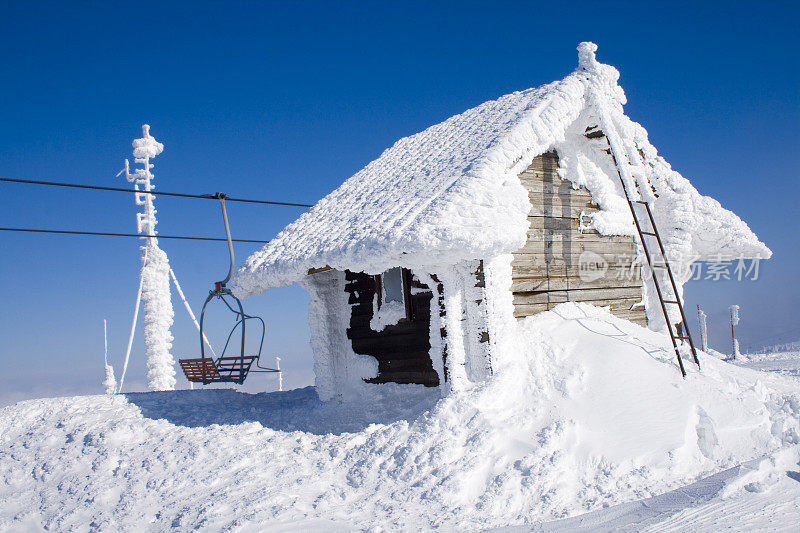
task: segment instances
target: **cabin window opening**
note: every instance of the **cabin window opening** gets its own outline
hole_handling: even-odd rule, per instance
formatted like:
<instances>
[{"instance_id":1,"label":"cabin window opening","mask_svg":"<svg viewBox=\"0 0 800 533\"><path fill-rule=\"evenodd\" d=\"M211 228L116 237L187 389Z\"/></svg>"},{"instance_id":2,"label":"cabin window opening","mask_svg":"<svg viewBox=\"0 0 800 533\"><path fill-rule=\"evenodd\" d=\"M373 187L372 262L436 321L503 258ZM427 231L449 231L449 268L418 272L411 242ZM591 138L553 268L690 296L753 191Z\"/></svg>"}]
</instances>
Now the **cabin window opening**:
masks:
<instances>
[{"instance_id":1,"label":"cabin window opening","mask_svg":"<svg viewBox=\"0 0 800 533\"><path fill-rule=\"evenodd\" d=\"M410 271L396 266L386 271L382 275L375 276L376 288L373 310L373 316L370 322L371 329L378 332L382 331L388 326L396 325L403 321L410 320L409 306L410 300Z\"/></svg>"},{"instance_id":2,"label":"cabin window opening","mask_svg":"<svg viewBox=\"0 0 800 533\"><path fill-rule=\"evenodd\" d=\"M388 304L395 302L402 304L404 303L404 286L402 269L398 267L395 267L384 272L381 277L382 295L382 301Z\"/></svg>"}]
</instances>

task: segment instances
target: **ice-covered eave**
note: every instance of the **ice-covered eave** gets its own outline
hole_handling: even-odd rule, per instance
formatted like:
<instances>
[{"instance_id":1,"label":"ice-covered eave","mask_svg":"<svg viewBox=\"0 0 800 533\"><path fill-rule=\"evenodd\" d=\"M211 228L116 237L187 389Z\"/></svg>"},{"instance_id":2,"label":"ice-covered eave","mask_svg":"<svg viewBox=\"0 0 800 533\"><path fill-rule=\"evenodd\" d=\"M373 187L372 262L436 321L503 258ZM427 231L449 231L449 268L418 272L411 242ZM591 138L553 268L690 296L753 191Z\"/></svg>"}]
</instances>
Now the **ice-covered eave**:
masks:
<instances>
[{"instance_id":1,"label":"ice-covered eave","mask_svg":"<svg viewBox=\"0 0 800 533\"><path fill-rule=\"evenodd\" d=\"M234 278L230 287L238 297L248 297L262 293L272 288L288 285L298 282L317 271L331 269L342 271L347 270L372 274L379 274L393 267L400 267L436 274L437 267L456 264L461 261L491 257L520 248L524 242L524 233L522 240L485 228L484 237L489 238L494 234L497 238L490 243L483 245L465 240L453 241L448 247L404 252L402 246L384 241L378 241L370 243L362 242L348 249L334 250L308 257L301 261L284 261L279 259L242 275L241 271Z\"/></svg>"}]
</instances>

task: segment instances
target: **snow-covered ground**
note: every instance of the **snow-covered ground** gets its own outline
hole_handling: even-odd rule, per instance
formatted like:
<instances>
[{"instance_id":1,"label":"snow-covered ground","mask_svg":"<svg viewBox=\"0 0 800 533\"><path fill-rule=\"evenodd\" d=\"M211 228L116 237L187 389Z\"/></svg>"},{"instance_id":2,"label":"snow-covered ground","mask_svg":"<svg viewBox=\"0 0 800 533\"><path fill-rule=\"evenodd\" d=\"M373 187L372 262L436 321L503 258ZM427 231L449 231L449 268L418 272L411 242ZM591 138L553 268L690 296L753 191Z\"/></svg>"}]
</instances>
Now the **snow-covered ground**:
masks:
<instances>
[{"instance_id":1,"label":"snow-covered ground","mask_svg":"<svg viewBox=\"0 0 800 533\"><path fill-rule=\"evenodd\" d=\"M511 527L497 529L504 532L629 531L653 532L666 531L796 531L800 518L800 472L798 468L800 449L796 446L779 452L773 456L751 461L700 480L689 485L654 497L610 507L575 517L528 527Z\"/></svg>"},{"instance_id":2,"label":"snow-covered ground","mask_svg":"<svg viewBox=\"0 0 800 533\"><path fill-rule=\"evenodd\" d=\"M800 377L800 347L791 347L791 349L768 350L758 353L742 354L741 358L733 363L740 366L763 371L774 372L785 375Z\"/></svg>"},{"instance_id":3,"label":"snow-covered ground","mask_svg":"<svg viewBox=\"0 0 800 533\"><path fill-rule=\"evenodd\" d=\"M790 529L800 518L800 388L796 377L738 367L704 355L702 371L687 363L688 377L681 379L667 338L586 305L567 304L527 320L521 325L526 341L517 358L499 366L492 380L440 398L439 390L410 385L375 385L360 401L320 403L313 388L254 395L225 390L175 391L23 401L0 411L0 529L105 530L215 530L366 529L484 529L513 527L522 530L647 530Z\"/></svg>"}]
</instances>

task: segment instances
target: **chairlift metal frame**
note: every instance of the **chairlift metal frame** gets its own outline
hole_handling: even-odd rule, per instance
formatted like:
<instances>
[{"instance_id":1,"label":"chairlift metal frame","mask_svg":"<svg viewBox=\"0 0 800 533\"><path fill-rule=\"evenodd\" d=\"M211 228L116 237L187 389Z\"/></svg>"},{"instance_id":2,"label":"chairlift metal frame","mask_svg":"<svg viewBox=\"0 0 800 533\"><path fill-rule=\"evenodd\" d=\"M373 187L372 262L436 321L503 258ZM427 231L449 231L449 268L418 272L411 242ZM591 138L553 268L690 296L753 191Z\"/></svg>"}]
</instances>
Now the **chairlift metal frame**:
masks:
<instances>
[{"instance_id":1,"label":"chairlift metal frame","mask_svg":"<svg viewBox=\"0 0 800 533\"><path fill-rule=\"evenodd\" d=\"M265 323L261 317L245 314L241 301L226 287L233 274L235 259L225 202L226 197L224 193L219 192L205 197L219 199L222 212L230 258L229 272L224 280L216 282L205 301L200 315L200 358L178 360L188 381L206 384L224 382L242 384L250 372L274 373L282 372L278 369L263 367L259 365L265 334ZM220 299L230 311L234 313L236 321L227 338L221 354L216 360L205 355L204 320L206 308L214 298ZM256 355L245 355L246 325L247 320L258 320L261 325L261 338ZM235 331L241 324L241 343L239 355L225 357L225 354ZM232 299L235 303L235 307L227 300ZM251 369L254 362L257 369Z\"/></svg>"}]
</instances>

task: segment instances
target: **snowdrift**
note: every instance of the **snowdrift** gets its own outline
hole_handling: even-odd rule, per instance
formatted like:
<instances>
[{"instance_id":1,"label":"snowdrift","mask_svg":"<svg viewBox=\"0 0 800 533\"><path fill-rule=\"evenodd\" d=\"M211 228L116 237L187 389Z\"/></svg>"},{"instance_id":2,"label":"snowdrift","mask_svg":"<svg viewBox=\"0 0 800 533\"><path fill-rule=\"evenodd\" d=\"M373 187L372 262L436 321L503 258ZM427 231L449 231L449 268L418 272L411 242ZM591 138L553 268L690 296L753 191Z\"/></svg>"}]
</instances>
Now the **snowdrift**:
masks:
<instances>
[{"instance_id":1,"label":"snowdrift","mask_svg":"<svg viewBox=\"0 0 800 533\"><path fill-rule=\"evenodd\" d=\"M280 393L249 395L224 390L182 391L24 401L0 410L0 529L34 524L57 530L85 529L87 525L105 530L155 528L223 530L290 526L334 529L360 527L480 529L552 520L666 492L703 476L800 443L800 396L797 379L732 366L712 357L702 357L702 373L690 364L687 379L680 377L668 339L588 305L566 304L520 323L519 355L500 367L490 381L440 398L440 391L413 385L376 385L356 403L320 403L312 388Z\"/></svg>"}]
</instances>

